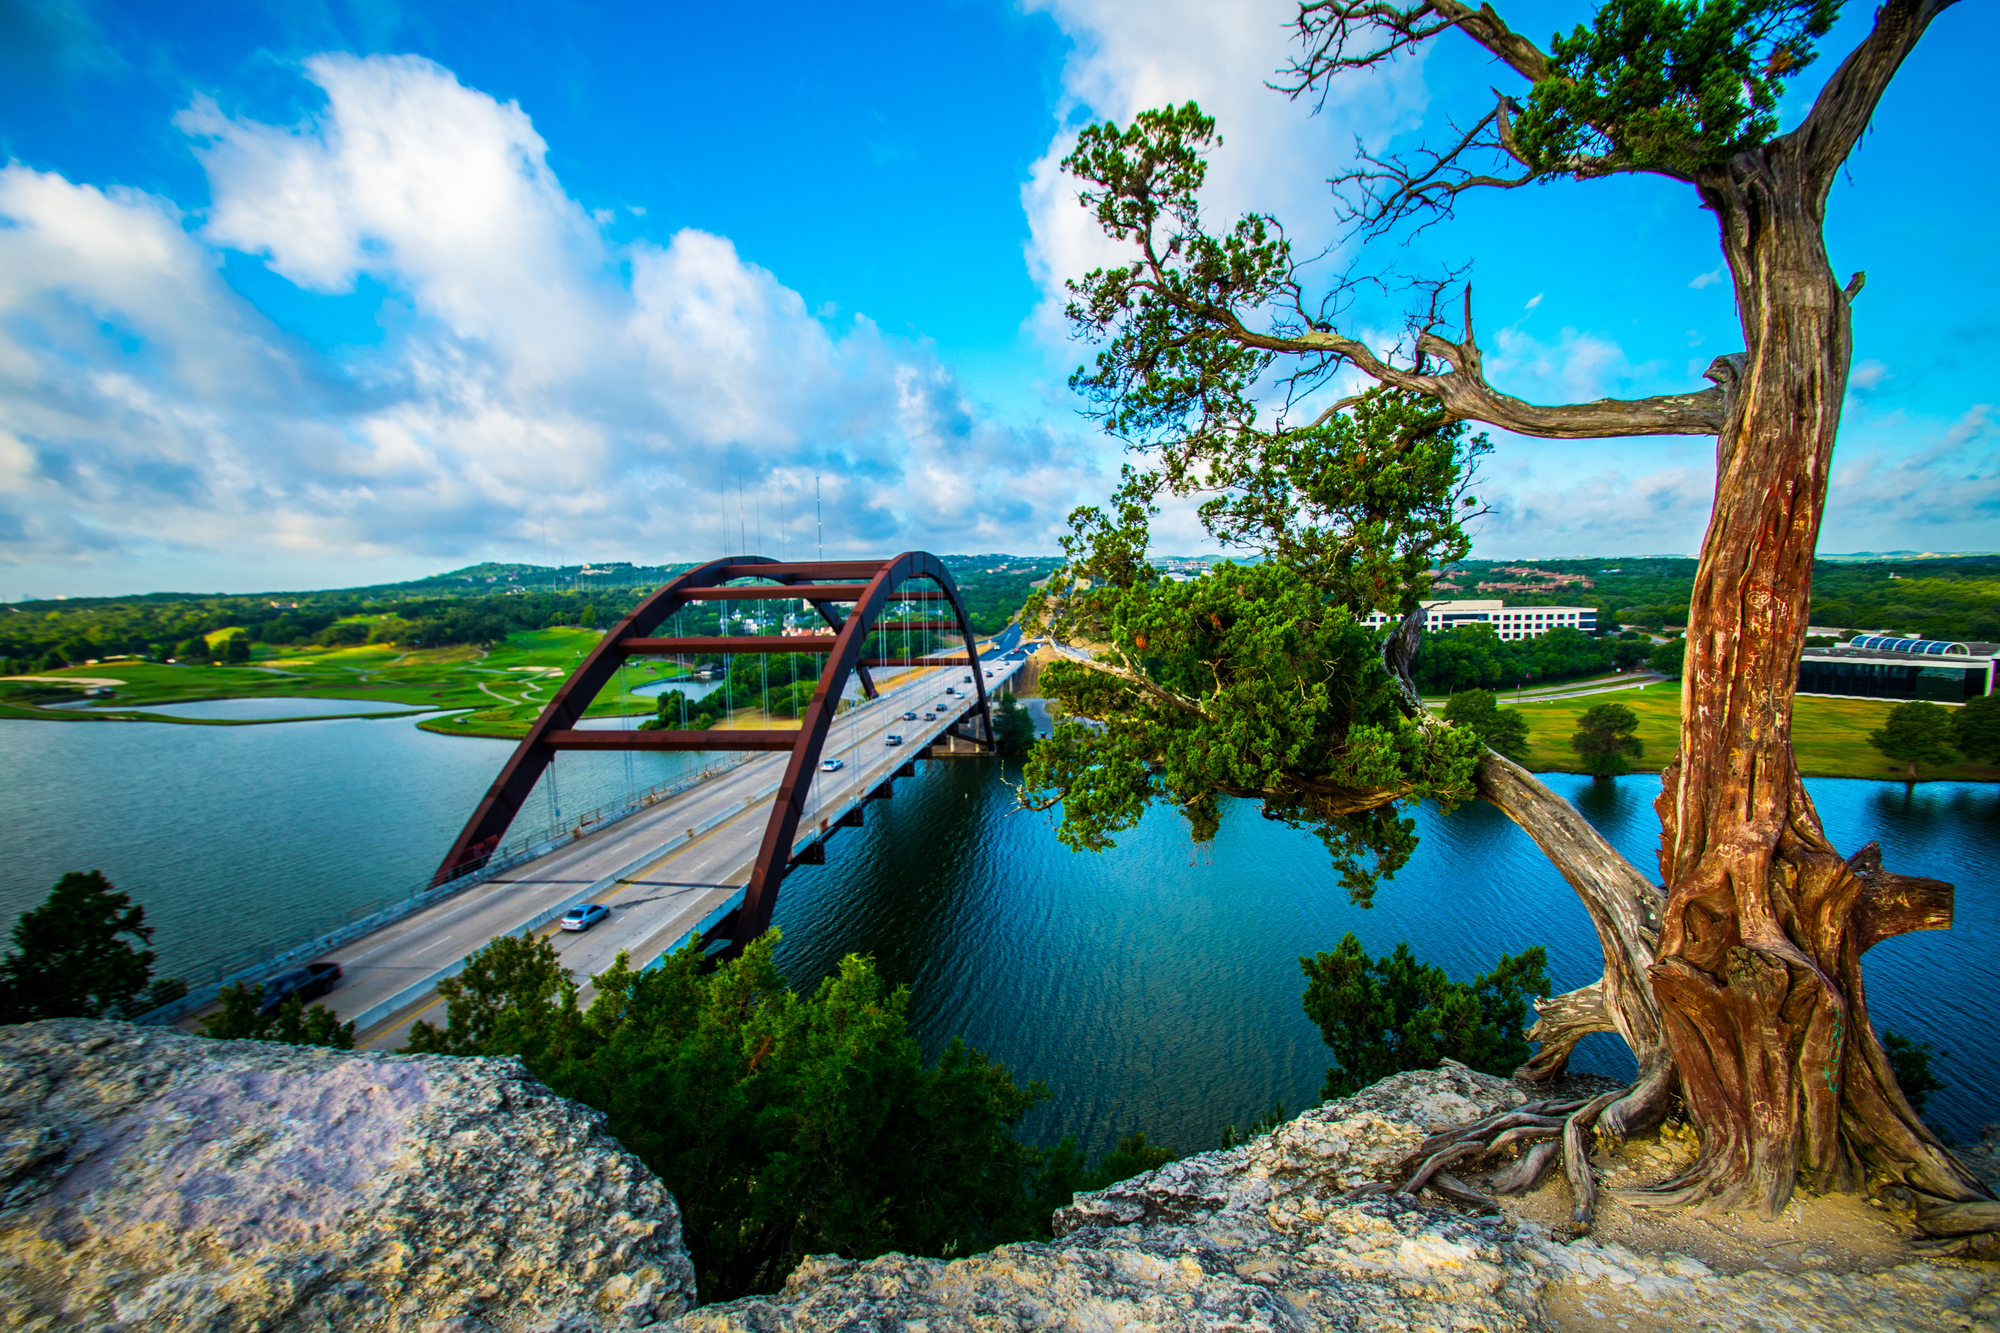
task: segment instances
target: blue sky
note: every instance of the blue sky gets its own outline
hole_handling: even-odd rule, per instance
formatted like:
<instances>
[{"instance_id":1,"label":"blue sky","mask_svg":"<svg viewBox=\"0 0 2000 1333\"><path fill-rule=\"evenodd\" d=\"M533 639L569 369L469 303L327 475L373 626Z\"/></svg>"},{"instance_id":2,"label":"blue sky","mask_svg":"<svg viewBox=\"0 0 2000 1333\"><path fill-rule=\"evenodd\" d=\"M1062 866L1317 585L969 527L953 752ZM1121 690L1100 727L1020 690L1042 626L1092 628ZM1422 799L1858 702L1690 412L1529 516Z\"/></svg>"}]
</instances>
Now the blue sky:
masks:
<instances>
[{"instance_id":1,"label":"blue sky","mask_svg":"<svg viewBox=\"0 0 2000 1333\"><path fill-rule=\"evenodd\" d=\"M1336 234L1324 180L1350 157L1355 137L1394 148L1484 103L1503 74L1463 43L1344 86L1319 116L1262 86L1289 54L1286 4L1037 0L751 10L673 4L111 3L106 0L0 0L0 596L326 586L413 575L480 559L671 561L738 549L808 555L815 484L824 497L827 554L904 549L1050 551L1069 507L1101 498L1121 461L1064 387L1080 351L1060 321L1061 282L1108 256L1055 166L1080 124L1194 97L1221 122L1207 202L1215 215L1265 209L1317 244ZM1869 272L1822 550L2000 548L2000 441L1994 148L1969 127L1990 122L1995 85L1973 58L2000 37L1991 5L1948 10L1902 73L1829 205L1835 267ZM1709 218L1684 186L1638 178L1494 195L1387 260L1415 268L1469 260L1488 373L1502 389L1544 401L1688 389L1711 357L1741 345ZM1555 443L1503 437L1486 468L1475 554L1511 558L1694 550L1712 489L1713 444L1703 439ZM1851 6L1785 107L1793 120L1868 23L1869 6ZM1580 5L1504 5L1513 26L1539 38L1584 16ZM1195 525L1178 511L1161 524L1168 549L1199 549ZM1359 311L1355 331L1393 338L1395 310Z\"/></svg>"}]
</instances>

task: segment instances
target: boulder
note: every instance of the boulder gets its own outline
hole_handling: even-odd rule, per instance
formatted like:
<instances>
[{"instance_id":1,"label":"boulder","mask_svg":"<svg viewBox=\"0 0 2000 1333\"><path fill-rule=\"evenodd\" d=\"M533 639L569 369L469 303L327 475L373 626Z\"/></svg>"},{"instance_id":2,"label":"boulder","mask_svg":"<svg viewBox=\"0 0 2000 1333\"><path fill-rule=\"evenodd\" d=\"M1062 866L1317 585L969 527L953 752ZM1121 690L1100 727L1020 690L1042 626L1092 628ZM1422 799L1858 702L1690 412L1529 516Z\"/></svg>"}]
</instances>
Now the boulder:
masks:
<instances>
[{"instance_id":1,"label":"boulder","mask_svg":"<svg viewBox=\"0 0 2000 1333\"><path fill-rule=\"evenodd\" d=\"M64 1019L0 1029L0 1326L11 1328L266 1330L428 1330L573 1333L650 1326L693 1305L696 1288L674 1200L652 1173L606 1133L599 1113L551 1094L512 1059L462 1059L353 1053L243 1041L215 1041L164 1029Z\"/></svg>"},{"instance_id":2,"label":"boulder","mask_svg":"<svg viewBox=\"0 0 2000 1333\"><path fill-rule=\"evenodd\" d=\"M819 1256L800 1265L780 1294L703 1307L672 1321L679 1333L965 1333L1025 1329L1190 1333L1214 1329L1328 1333L1338 1330L1410 1330L1417 1333L1516 1333L1560 1329L1862 1330L1878 1333L1964 1329L2000 1333L2000 1282L1987 1265L1913 1263L1874 1273L1749 1271L1725 1276L1682 1254L1649 1256L1587 1238L1564 1241L1529 1220L1473 1216L1399 1193L1341 1202L1354 1185L1383 1178L1431 1131L1527 1100L1517 1086L1449 1062L1441 1069L1401 1074L1311 1111L1237 1148L1184 1159L1076 1200L1056 1214L1052 1242L1011 1245L951 1262L892 1254L864 1263Z\"/></svg>"}]
</instances>

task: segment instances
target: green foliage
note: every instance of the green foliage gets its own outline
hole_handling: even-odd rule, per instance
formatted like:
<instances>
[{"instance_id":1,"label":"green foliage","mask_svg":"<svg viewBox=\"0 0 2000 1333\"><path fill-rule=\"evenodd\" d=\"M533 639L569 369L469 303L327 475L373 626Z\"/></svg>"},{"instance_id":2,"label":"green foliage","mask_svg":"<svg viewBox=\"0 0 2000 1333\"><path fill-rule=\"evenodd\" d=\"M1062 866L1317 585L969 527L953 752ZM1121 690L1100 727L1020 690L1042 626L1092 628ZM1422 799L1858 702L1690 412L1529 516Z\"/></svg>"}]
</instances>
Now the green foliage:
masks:
<instances>
[{"instance_id":1,"label":"green foliage","mask_svg":"<svg viewBox=\"0 0 2000 1333\"><path fill-rule=\"evenodd\" d=\"M1397 815L1397 803L1429 796L1448 804L1468 798L1481 746L1471 733L1427 726L1415 717L1361 617L1376 607L1405 613L1424 595L1432 561L1463 554L1465 539L1458 524L1469 461L1483 446L1417 396L1375 389L1345 412L1302 432L1212 431L1204 444L1184 440L1165 450L1158 474L1127 469L1110 513L1087 507L1072 513L1066 564L1028 606L1028 619L1063 640L1096 644L1106 670L1060 660L1041 673L1041 687L1066 716L1035 750L1025 774L1043 809L1062 803L1061 840L1080 850L1101 850L1159 800L1181 809L1198 841L1214 836L1224 795L1259 799L1267 816L1317 833L1354 900L1367 903L1379 877L1399 869L1415 848L1414 822ZM1225 561L1191 582L1167 581L1146 560L1155 497L1191 486L1198 453L1204 489L1221 490L1200 512L1212 535L1267 557L1249 566Z\"/></svg>"},{"instance_id":2,"label":"green foliage","mask_svg":"<svg viewBox=\"0 0 2000 1333\"><path fill-rule=\"evenodd\" d=\"M1501 689L1609 672L1615 661L1615 645L1564 625L1533 638L1503 640L1491 624L1473 623L1445 631L1423 633L1411 674L1418 688L1427 694L1450 693L1472 688Z\"/></svg>"},{"instance_id":3,"label":"green foliage","mask_svg":"<svg viewBox=\"0 0 2000 1333\"><path fill-rule=\"evenodd\" d=\"M1629 772L1629 760L1643 756L1643 743L1634 733L1639 725L1637 715L1630 709L1618 703L1598 704L1585 711L1578 720L1578 729L1571 738L1571 747L1579 756L1585 771L1601 779Z\"/></svg>"},{"instance_id":4,"label":"green foliage","mask_svg":"<svg viewBox=\"0 0 2000 1333\"><path fill-rule=\"evenodd\" d=\"M1226 1151L1274 1129L1287 1120L1287 1113L1282 1100L1277 1100L1268 1111L1253 1119L1248 1129L1241 1129L1233 1123L1225 1127L1219 1138L1218 1150Z\"/></svg>"},{"instance_id":5,"label":"green foliage","mask_svg":"<svg viewBox=\"0 0 2000 1333\"><path fill-rule=\"evenodd\" d=\"M1022 1086L1003 1068L957 1041L927 1066L907 1030L907 989L888 989L866 958L851 956L808 997L791 992L773 965L774 931L710 973L694 944L639 973L623 959L593 981L598 998L580 1014L576 988L547 939L495 939L455 981L439 985L448 1007L445 1028L419 1023L409 1049L448 1054L516 1054L551 1088L606 1112L611 1131L660 1175L680 1203L704 1298L714 1300L776 1289L805 1253L865 1258L890 1251L946 1256L1046 1234L1050 1211L1090 1178L1072 1142L1045 1153L1021 1144L1013 1132L1025 1114L1049 1095L1039 1082ZM1139 1137L1126 1156L1155 1165L1159 1152Z\"/></svg>"},{"instance_id":6,"label":"green foliage","mask_svg":"<svg viewBox=\"0 0 2000 1333\"><path fill-rule=\"evenodd\" d=\"M1921 1115L1930 1094L1948 1086L1932 1072L1931 1061L1934 1055L1948 1057L1949 1052L1936 1052L1929 1042L1905 1038L1886 1029L1882 1035L1882 1042L1897 1084L1914 1111Z\"/></svg>"},{"instance_id":7,"label":"green foliage","mask_svg":"<svg viewBox=\"0 0 2000 1333\"><path fill-rule=\"evenodd\" d=\"M1035 724L1030 711L1008 692L994 700L992 705L995 740L1001 753L1009 755L1023 755L1028 753L1035 744Z\"/></svg>"},{"instance_id":8,"label":"green foliage","mask_svg":"<svg viewBox=\"0 0 2000 1333\"><path fill-rule=\"evenodd\" d=\"M1951 711L1940 705L1924 701L1911 701L1900 704L1891 711L1884 726L1869 733L1869 743L1891 760L1908 765L1908 776L1913 782L1919 775L1920 765L1938 766L1950 762L1953 756L1951 743L1952 725Z\"/></svg>"},{"instance_id":9,"label":"green foliage","mask_svg":"<svg viewBox=\"0 0 2000 1333\"><path fill-rule=\"evenodd\" d=\"M1095 1168L1084 1174L1077 1188L1084 1191L1096 1191L1118 1182L1127 1180L1176 1160L1177 1154L1166 1146L1149 1143L1145 1132L1137 1131L1119 1137L1114 1149L1103 1158Z\"/></svg>"},{"instance_id":10,"label":"green foliage","mask_svg":"<svg viewBox=\"0 0 2000 1333\"><path fill-rule=\"evenodd\" d=\"M263 989L248 982L224 987L220 993L221 1009L200 1019L200 1035L218 1039L246 1039L347 1050L354 1049L355 1024L342 1024L335 1013L319 1003L307 1010L297 995L289 996L270 1014L259 1013Z\"/></svg>"},{"instance_id":11,"label":"green foliage","mask_svg":"<svg viewBox=\"0 0 2000 1333\"><path fill-rule=\"evenodd\" d=\"M1551 39L1552 72L1534 84L1526 106L1517 109L1513 137L1536 173L1588 176L1616 170L1653 170L1683 177L1718 164L1778 132L1777 103L1786 81L1814 59L1813 40L1826 34L1839 10L1838 0L1610 0L1598 9L1591 25Z\"/></svg>"},{"instance_id":12,"label":"green foliage","mask_svg":"<svg viewBox=\"0 0 2000 1333\"><path fill-rule=\"evenodd\" d=\"M15 1023L65 1017L120 1018L141 1014L184 995L187 987L177 979L152 980L153 951L133 946L149 944L154 930L144 924L144 912L97 871L64 873L42 905L24 912L11 931L14 949L0 959L0 1022Z\"/></svg>"},{"instance_id":13,"label":"green foliage","mask_svg":"<svg viewBox=\"0 0 2000 1333\"><path fill-rule=\"evenodd\" d=\"M1684 672L1687 643L1685 638L1675 636L1652 648L1646 661L1650 669L1672 680L1680 680Z\"/></svg>"},{"instance_id":14,"label":"green foliage","mask_svg":"<svg viewBox=\"0 0 2000 1333\"><path fill-rule=\"evenodd\" d=\"M1493 693L1483 690L1469 690L1454 694L1448 701L1442 717L1449 723L1472 730L1488 747L1518 763L1526 762L1528 747L1528 728L1526 720L1518 711L1500 709Z\"/></svg>"},{"instance_id":15,"label":"green foliage","mask_svg":"<svg viewBox=\"0 0 2000 1333\"><path fill-rule=\"evenodd\" d=\"M1405 943L1399 943L1390 957L1371 960L1354 934L1348 933L1334 952L1299 959L1309 985L1302 998L1307 1016L1318 1025L1337 1062L1329 1069L1321 1095L1324 1100L1345 1096L1388 1075L1406 1070L1431 1068L1447 1057L1484 1072L1508 1077L1532 1052L1523 1034L1529 1022L1530 998L1550 995L1544 948L1532 947L1515 956L1503 955L1492 971L1467 984L1450 980L1440 968L1417 961Z\"/></svg>"},{"instance_id":16,"label":"green foliage","mask_svg":"<svg viewBox=\"0 0 2000 1333\"><path fill-rule=\"evenodd\" d=\"M1989 694L1969 701L1952 713L1950 731L1950 744L1967 758L1976 762L2000 764L2000 694Z\"/></svg>"}]
</instances>

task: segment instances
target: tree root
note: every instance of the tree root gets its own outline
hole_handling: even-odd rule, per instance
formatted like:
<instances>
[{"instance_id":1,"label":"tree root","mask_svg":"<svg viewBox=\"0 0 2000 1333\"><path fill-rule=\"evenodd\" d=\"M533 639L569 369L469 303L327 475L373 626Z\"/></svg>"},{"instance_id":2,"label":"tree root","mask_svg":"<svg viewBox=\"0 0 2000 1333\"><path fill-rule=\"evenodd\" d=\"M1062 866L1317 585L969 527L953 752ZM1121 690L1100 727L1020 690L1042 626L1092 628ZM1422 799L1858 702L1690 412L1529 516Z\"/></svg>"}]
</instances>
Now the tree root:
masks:
<instances>
[{"instance_id":1,"label":"tree root","mask_svg":"<svg viewBox=\"0 0 2000 1333\"><path fill-rule=\"evenodd\" d=\"M1492 1177L1489 1184L1496 1195L1519 1194L1538 1186L1560 1155L1564 1158L1577 1202L1573 1216L1578 1227L1588 1230L1596 1196L1588 1161L1588 1133L1605 1108L1634 1091L1628 1086L1587 1101L1535 1102L1431 1134L1393 1168L1393 1176L1404 1179L1400 1185L1390 1181L1372 1182L1344 1192L1334 1201L1342 1204L1391 1193L1413 1196L1427 1190L1454 1203L1478 1209L1498 1211L1497 1201L1445 1172L1447 1166L1486 1159L1517 1145L1532 1145L1518 1160Z\"/></svg>"}]
</instances>

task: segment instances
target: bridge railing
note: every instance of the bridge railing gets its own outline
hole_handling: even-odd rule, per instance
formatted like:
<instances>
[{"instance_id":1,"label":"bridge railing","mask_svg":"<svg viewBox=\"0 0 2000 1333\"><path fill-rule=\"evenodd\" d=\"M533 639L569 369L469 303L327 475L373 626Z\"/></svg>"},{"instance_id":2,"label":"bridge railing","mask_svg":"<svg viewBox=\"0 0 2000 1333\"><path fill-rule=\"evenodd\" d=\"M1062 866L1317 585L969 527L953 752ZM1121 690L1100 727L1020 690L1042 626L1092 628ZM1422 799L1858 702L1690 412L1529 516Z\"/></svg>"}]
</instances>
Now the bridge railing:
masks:
<instances>
[{"instance_id":1,"label":"bridge railing","mask_svg":"<svg viewBox=\"0 0 2000 1333\"><path fill-rule=\"evenodd\" d=\"M525 863L729 772L756 757L749 754L731 754L677 779L655 785L619 801L610 802L509 840L478 868L438 885L427 879L347 908L341 913L288 936L238 949L181 976L190 988L184 997L132 1018L133 1023L167 1025L215 1001L225 986L262 979L296 964L311 960Z\"/></svg>"}]
</instances>

